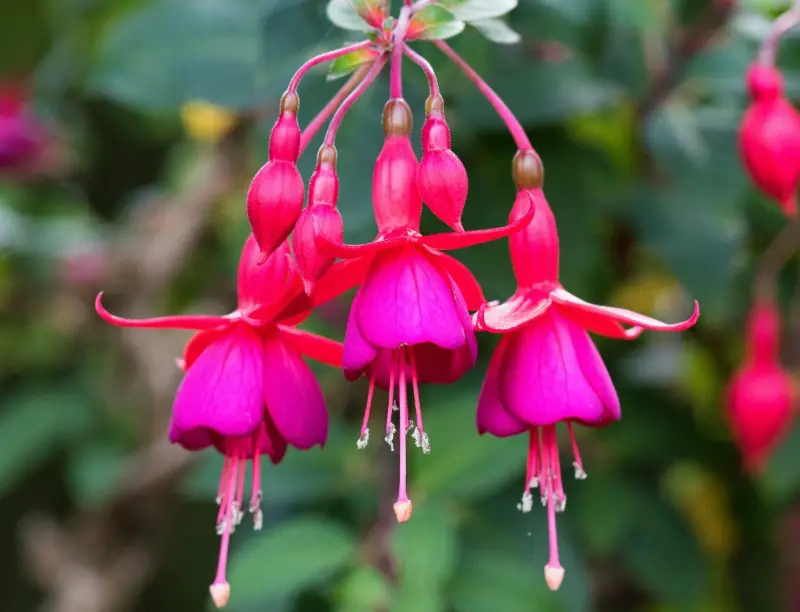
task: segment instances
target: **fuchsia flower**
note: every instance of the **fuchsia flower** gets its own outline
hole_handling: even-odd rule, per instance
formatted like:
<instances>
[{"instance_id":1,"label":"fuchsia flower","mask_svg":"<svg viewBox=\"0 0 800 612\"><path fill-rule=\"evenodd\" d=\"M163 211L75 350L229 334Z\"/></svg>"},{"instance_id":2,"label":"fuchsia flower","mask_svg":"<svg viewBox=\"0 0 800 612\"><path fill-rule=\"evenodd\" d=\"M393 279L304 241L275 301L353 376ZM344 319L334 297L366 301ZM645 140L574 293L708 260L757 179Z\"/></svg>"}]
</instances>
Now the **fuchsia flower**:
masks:
<instances>
[{"instance_id":1,"label":"fuchsia flower","mask_svg":"<svg viewBox=\"0 0 800 612\"><path fill-rule=\"evenodd\" d=\"M764 302L755 305L749 319L747 333L747 355L744 363L734 376L727 391L727 404L728 416L734 437L741 451L745 466L751 472L761 471L772 452L787 432L794 418L796 394L792 377L782 368L779 359L780 317L773 303Z\"/></svg>"},{"instance_id":2,"label":"fuchsia flower","mask_svg":"<svg viewBox=\"0 0 800 612\"><path fill-rule=\"evenodd\" d=\"M531 488L539 487L543 503L547 505L551 557L545 568L545 578L550 589L558 589L565 572L559 561L555 522L555 513L564 510L566 504L557 445L556 424L566 422L574 454L575 478L583 479L585 474L572 429L573 422L592 427L602 427L620 418L619 400L605 366L587 331L614 338L634 339L645 329L660 331L682 331L694 325L699 315L698 304L689 320L675 324L667 324L631 311L589 304L567 292L559 283L559 245L555 220L542 190L543 170L537 155L531 150L519 152L514 162L514 175L519 191L511 216L512 221L534 205L536 214L527 228L509 238L512 263L518 285L516 293L504 304L482 306L476 316L478 330L504 334L489 366L478 402L477 425L479 432L505 437L528 432L529 440L526 480L521 509L528 512L532 505ZM634 326L626 330L621 323Z\"/></svg>"},{"instance_id":3,"label":"fuchsia flower","mask_svg":"<svg viewBox=\"0 0 800 612\"><path fill-rule=\"evenodd\" d=\"M297 120L297 114L299 107L299 98L295 93L286 92L281 101L280 115L271 133L269 148L269 160L257 173L253 179L247 197L247 213L255 238L262 253L262 261L288 237L301 213L304 196L304 184L296 164L300 153L301 132Z\"/></svg>"},{"instance_id":4,"label":"fuchsia flower","mask_svg":"<svg viewBox=\"0 0 800 612\"><path fill-rule=\"evenodd\" d=\"M26 89L23 85L16 83L0 85L0 173L9 172L25 174L34 171L34 167L42 155L46 144L46 135L44 127L34 119L30 113Z\"/></svg>"},{"instance_id":5,"label":"fuchsia flower","mask_svg":"<svg viewBox=\"0 0 800 612\"><path fill-rule=\"evenodd\" d=\"M106 321L120 327L190 329L199 331L188 343L180 364L186 373L176 395L169 431L169 440L193 451L213 446L226 457L219 485L217 529L222 538L217 574L210 590L217 607L226 605L230 593L225 573L230 536L243 518L244 480L247 461L252 465L251 493L248 507L258 530L262 521L261 509L260 456L267 455L274 464L282 460L288 444L302 450L325 444L328 428L328 417L321 389L303 355L339 368L342 362L341 344L295 328L311 312L308 300L298 299L300 281L285 242L261 266L259 249L252 234L245 243L239 269L237 310L226 316L185 315L142 320L128 320L113 315L103 308L100 293L96 302L97 313Z\"/></svg>"},{"instance_id":6,"label":"fuchsia flower","mask_svg":"<svg viewBox=\"0 0 800 612\"><path fill-rule=\"evenodd\" d=\"M775 67L767 64L756 63L748 70L747 83L752 102L743 119L740 132L740 148L743 161L753 182L765 193L777 201L787 216L797 215L796 191L800 182L800 114L785 97L783 77Z\"/></svg>"},{"instance_id":7,"label":"fuchsia flower","mask_svg":"<svg viewBox=\"0 0 800 612\"><path fill-rule=\"evenodd\" d=\"M440 251L469 246L506 236L524 227L532 218L533 210L529 209L509 226L490 230L422 236L419 231L422 204L416 182L417 160L410 142L412 120L410 108L403 99L391 99L384 109L385 144L375 165L373 180L373 205L379 234L371 244L356 246L344 245L322 234L319 246L322 251L354 262L349 282L360 286L352 305L345 335L343 365L345 376L351 381L364 374L370 378L370 391L358 446L363 449L369 441L368 423L374 386L389 390L386 424L386 441L392 448L397 429L391 420L396 391L399 411L400 481L395 512L400 523L410 518L412 507L406 491L406 433L411 431L416 444L429 453L429 441L423 426L418 385L423 382L448 383L456 381L476 362L477 347L468 311L478 308L485 300L479 285L467 268ZM410 381L414 396L416 427L409 417L407 386Z\"/></svg>"}]
</instances>

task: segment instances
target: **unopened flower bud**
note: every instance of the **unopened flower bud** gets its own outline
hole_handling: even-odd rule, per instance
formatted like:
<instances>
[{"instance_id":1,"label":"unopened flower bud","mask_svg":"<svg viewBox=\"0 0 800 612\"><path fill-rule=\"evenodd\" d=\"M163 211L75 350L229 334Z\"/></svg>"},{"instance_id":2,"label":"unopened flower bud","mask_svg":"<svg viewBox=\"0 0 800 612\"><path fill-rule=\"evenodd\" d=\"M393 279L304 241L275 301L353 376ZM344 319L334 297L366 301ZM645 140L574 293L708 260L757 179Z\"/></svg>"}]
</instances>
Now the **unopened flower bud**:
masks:
<instances>
[{"instance_id":1,"label":"unopened flower bud","mask_svg":"<svg viewBox=\"0 0 800 612\"><path fill-rule=\"evenodd\" d=\"M796 395L792 378L781 366L778 356L779 342L779 315L772 304L763 303L755 306L748 322L747 337L747 354L745 362L735 374L727 391L727 411L733 435L740 449L747 469L754 472L760 471L776 446L783 437L793 421Z\"/></svg>"},{"instance_id":2,"label":"unopened flower bud","mask_svg":"<svg viewBox=\"0 0 800 612\"><path fill-rule=\"evenodd\" d=\"M262 253L262 261L286 238L292 230L302 209L304 194L304 185L296 164L298 158L301 133L296 115L299 103L296 93L287 92L281 100L281 114L272 131L269 148L269 160L256 174L251 184L247 197L247 207L248 217L256 240Z\"/></svg>"},{"instance_id":3,"label":"unopened flower bud","mask_svg":"<svg viewBox=\"0 0 800 612\"><path fill-rule=\"evenodd\" d=\"M309 183L309 198L308 205L298 219L293 236L293 249L298 270L308 294L312 291L314 282L320 278L334 262L335 258L323 254L317 246L319 240L323 235L328 241L342 242L344 229L342 218L336 207L338 196L339 182L335 167L336 154L334 148L323 146L320 151L318 166Z\"/></svg>"},{"instance_id":4,"label":"unopened flower bud","mask_svg":"<svg viewBox=\"0 0 800 612\"><path fill-rule=\"evenodd\" d=\"M438 218L456 231L464 231L461 219L468 192L468 176L464 165L451 149L450 131L443 114L443 105L440 96L431 96L426 107L429 111L422 133L423 155L417 174L417 183L420 195L427 206Z\"/></svg>"},{"instance_id":5,"label":"unopened flower bud","mask_svg":"<svg viewBox=\"0 0 800 612\"><path fill-rule=\"evenodd\" d=\"M744 165L754 183L766 194L776 200L787 215L792 216L797 214L796 192L800 181L800 114L783 95L783 77L775 67L757 64L750 68L747 78L748 88L752 101L742 121L740 132L740 149Z\"/></svg>"},{"instance_id":6,"label":"unopened flower bud","mask_svg":"<svg viewBox=\"0 0 800 612\"><path fill-rule=\"evenodd\" d=\"M404 100L390 100L384 113L384 125L387 135L384 145L376 161L373 176L373 204L376 221L380 232L403 228L415 230L419 229L422 207L416 179L418 164L410 139L411 114Z\"/></svg>"}]
</instances>

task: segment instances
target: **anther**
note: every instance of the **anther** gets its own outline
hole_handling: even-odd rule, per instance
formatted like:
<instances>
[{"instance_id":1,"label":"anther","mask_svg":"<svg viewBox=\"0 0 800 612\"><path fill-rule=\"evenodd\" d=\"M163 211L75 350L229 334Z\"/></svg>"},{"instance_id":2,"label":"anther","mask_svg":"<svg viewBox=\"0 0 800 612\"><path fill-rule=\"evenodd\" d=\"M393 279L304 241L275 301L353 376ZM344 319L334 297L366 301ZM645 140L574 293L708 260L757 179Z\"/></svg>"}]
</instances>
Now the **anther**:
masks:
<instances>
[{"instance_id":1,"label":"anther","mask_svg":"<svg viewBox=\"0 0 800 612\"><path fill-rule=\"evenodd\" d=\"M428 434L423 432L421 438L421 442L423 454L430 454L431 450L430 440Z\"/></svg>"},{"instance_id":2,"label":"anther","mask_svg":"<svg viewBox=\"0 0 800 612\"><path fill-rule=\"evenodd\" d=\"M573 465L574 469L574 478L577 480L584 480L587 478L587 474L580 463L574 461Z\"/></svg>"},{"instance_id":3,"label":"anther","mask_svg":"<svg viewBox=\"0 0 800 612\"><path fill-rule=\"evenodd\" d=\"M369 440L369 430L367 427L361 434L356 444L358 449L361 450L365 449L367 447Z\"/></svg>"},{"instance_id":4,"label":"anther","mask_svg":"<svg viewBox=\"0 0 800 612\"><path fill-rule=\"evenodd\" d=\"M394 452L394 438L396 431L396 426L391 422L387 429L385 441L389 446L391 451Z\"/></svg>"},{"instance_id":5,"label":"anther","mask_svg":"<svg viewBox=\"0 0 800 612\"><path fill-rule=\"evenodd\" d=\"M533 505L533 497L530 491L525 491L522 496L521 502L517 504L517 509L523 513L527 513L531 512Z\"/></svg>"}]
</instances>

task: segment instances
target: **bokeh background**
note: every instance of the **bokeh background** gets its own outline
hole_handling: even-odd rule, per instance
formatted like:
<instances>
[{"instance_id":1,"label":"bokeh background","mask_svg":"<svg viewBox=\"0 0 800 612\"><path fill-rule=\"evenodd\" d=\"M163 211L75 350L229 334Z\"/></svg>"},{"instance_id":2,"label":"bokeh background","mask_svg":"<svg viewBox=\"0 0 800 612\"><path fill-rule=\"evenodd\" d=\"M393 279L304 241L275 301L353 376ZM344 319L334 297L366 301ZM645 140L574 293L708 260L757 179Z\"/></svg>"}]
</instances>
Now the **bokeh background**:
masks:
<instances>
[{"instance_id":1,"label":"bokeh background","mask_svg":"<svg viewBox=\"0 0 800 612\"><path fill-rule=\"evenodd\" d=\"M578 432L589 480L566 480L567 510L558 520L566 578L560 593L548 593L541 574L546 558L545 511L516 511L524 480L525 440L478 437L473 423L477 392L496 338L482 336L480 364L458 385L424 389L423 402L433 453L413 458L410 478L415 517L397 530L391 513L397 461L377 436L365 452L355 450L366 387L344 383L339 372L319 368L332 416L331 436L325 451L290 452L281 466L265 466L265 530L256 534L244 523L235 536L230 568L232 611L575 612L800 611L800 430L789 435L761 476L744 474L725 419L722 390L742 355L743 324L758 256L786 223L779 210L752 189L738 162L735 135L744 105L743 73L771 19L788 3L770 0L522 0L508 21L524 38L517 46L493 45L470 28L452 43L497 90L522 120L547 167L546 191L561 228L563 284L586 300L628 307L672 321L687 315L691 297L702 302L701 324L680 336L648 333L633 343L596 340L622 396L623 420L603 430ZM305 58L355 38L326 21L324 0L5 0L0 10L0 297L0 608L5 612L207 611L218 546L214 501L221 460L211 452L193 455L166 443L165 434L185 332L122 331L100 322L91 307L97 290L106 290L108 307L127 316L230 311L235 305L235 269L248 226L243 201L250 177L264 160L268 133L288 78ZM456 150L471 172L466 228L497 226L506 220L514 195L509 168L514 145L491 108L432 45L418 43L439 72ZM342 210L349 242L373 238L369 170L382 143L381 108L389 92L385 78L346 117L339 140ZM491 300L506 298L515 288L504 242L456 253L474 270ZM790 367L800 367L800 301L792 298L798 272L788 267L782 280ZM320 70L307 77L301 89L301 122L308 122L338 87ZM779 55L792 95L800 96L800 44L790 36ZM341 338L347 299L328 305L308 326ZM420 126L427 86L416 66L406 63L406 89ZM302 159L307 179L316 145ZM427 232L444 228L428 214Z\"/></svg>"}]
</instances>

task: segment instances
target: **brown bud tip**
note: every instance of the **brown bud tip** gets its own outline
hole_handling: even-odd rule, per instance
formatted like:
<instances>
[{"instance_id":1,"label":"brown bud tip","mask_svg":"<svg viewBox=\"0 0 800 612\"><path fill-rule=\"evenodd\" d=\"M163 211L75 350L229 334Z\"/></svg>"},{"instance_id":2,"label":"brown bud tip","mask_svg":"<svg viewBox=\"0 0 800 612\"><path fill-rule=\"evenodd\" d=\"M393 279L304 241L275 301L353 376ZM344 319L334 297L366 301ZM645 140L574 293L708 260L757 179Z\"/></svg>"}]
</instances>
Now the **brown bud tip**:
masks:
<instances>
[{"instance_id":1,"label":"brown bud tip","mask_svg":"<svg viewBox=\"0 0 800 612\"><path fill-rule=\"evenodd\" d=\"M401 98L395 98L388 101L384 107L383 116L383 126L385 135L399 135L410 136L413 129L413 117L411 109L405 100Z\"/></svg>"},{"instance_id":2,"label":"brown bud tip","mask_svg":"<svg viewBox=\"0 0 800 612\"><path fill-rule=\"evenodd\" d=\"M290 113L297 115L299 108L299 97L296 93L287 91L283 95L281 99L280 106L281 113Z\"/></svg>"},{"instance_id":3,"label":"brown bud tip","mask_svg":"<svg viewBox=\"0 0 800 612\"><path fill-rule=\"evenodd\" d=\"M444 102L443 98L439 95L432 95L427 98L425 107L426 111L426 115L443 116L444 112Z\"/></svg>"},{"instance_id":4,"label":"brown bud tip","mask_svg":"<svg viewBox=\"0 0 800 612\"><path fill-rule=\"evenodd\" d=\"M217 608L222 608L226 606L230 597L230 585L226 582L224 583L218 583L212 584L209 588L212 599Z\"/></svg>"},{"instance_id":5,"label":"brown bud tip","mask_svg":"<svg viewBox=\"0 0 800 612\"><path fill-rule=\"evenodd\" d=\"M318 152L317 161L318 165L323 165L323 164L335 166L337 162L337 151L335 147L330 145L323 145Z\"/></svg>"},{"instance_id":6,"label":"brown bud tip","mask_svg":"<svg viewBox=\"0 0 800 612\"><path fill-rule=\"evenodd\" d=\"M407 521L411 517L413 508L410 500L405 500L403 501L397 501L393 507L398 523L402 523Z\"/></svg>"},{"instance_id":7,"label":"brown bud tip","mask_svg":"<svg viewBox=\"0 0 800 612\"><path fill-rule=\"evenodd\" d=\"M563 582L565 571L562 567L554 567L546 564L544 571L545 580L549 589L552 591L557 591Z\"/></svg>"},{"instance_id":8,"label":"brown bud tip","mask_svg":"<svg viewBox=\"0 0 800 612\"><path fill-rule=\"evenodd\" d=\"M544 170L542 162L538 155L532 150L519 150L516 154L513 160L512 171L513 179L518 189L536 189L542 187L544 179Z\"/></svg>"}]
</instances>

